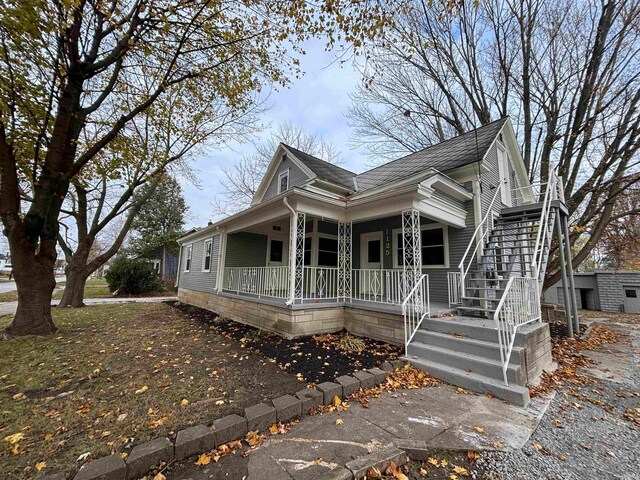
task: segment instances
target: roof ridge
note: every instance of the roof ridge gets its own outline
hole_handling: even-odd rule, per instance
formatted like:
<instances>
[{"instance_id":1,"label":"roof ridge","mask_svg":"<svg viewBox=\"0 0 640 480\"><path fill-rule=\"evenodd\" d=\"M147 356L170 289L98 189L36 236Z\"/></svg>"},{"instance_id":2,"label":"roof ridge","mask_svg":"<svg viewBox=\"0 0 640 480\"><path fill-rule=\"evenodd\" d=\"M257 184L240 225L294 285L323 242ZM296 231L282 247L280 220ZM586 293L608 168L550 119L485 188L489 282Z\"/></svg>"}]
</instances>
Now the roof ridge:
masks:
<instances>
[{"instance_id":1,"label":"roof ridge","mask_svg":"<svg viewBox=\"0 0 640 480\"><path fill-rule=\"evenodd\" d=\"M332 167L337 168L345 172L354 176L357 176L358 174L352 171L346 169L336 164L322 159L314 155L308 153L304 151L281 142L283 146L288 149L300 152L316 160L324 163Z\"/></svg>"},{"instance_id":2,"label":"roof ridge","mask_svg":"<svg viewBox=\"0 0 640 480\"><path fill-rule=\"evenodd\" d=\"M448 142L478 131L479 130L492 125L498 122L511 118L507 115L488 123L472 129L468 131L426 147L414 152L409 153L401 157L394 159L365 171L356 175L356 176L360 176L389 165L400 160L402 160L410 156L430 149L444 144Z\"/></svg>"}]
</instances>

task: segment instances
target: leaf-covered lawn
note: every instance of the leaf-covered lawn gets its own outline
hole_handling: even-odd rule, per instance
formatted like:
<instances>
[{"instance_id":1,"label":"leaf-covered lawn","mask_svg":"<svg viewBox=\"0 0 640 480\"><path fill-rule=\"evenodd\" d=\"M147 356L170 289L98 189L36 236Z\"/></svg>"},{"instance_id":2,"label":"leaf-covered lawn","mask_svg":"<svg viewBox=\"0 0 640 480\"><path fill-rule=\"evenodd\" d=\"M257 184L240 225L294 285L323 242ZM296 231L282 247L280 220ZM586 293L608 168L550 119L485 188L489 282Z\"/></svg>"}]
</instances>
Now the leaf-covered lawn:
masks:
<instances>
[{"instance_id":1,"label":"leaf-covered lawn","mask_svg":"<svg viewBox=\"0 0 640 480\"><path fill-rule=\"evenodd\" d=\"M13 338L0 341L0 461L3 478L34 478L37 464L42 469L39 475L74 465L79 456L88 452L95 458L116 451L128 451L131 446L159 436L169 435L181 428L196 423L210 424L213 419L231 413L241 413L245 407L280 394L295 392L304 385L262 357L244 350L235 342L210 331L210 327L189 318L177 310L162 304L124 304L92 306L79 309L54 309L54 320L61 331L52 337ZM1 317L0 329L9 324L9 317Z\"/></svg>"}]
</instances>

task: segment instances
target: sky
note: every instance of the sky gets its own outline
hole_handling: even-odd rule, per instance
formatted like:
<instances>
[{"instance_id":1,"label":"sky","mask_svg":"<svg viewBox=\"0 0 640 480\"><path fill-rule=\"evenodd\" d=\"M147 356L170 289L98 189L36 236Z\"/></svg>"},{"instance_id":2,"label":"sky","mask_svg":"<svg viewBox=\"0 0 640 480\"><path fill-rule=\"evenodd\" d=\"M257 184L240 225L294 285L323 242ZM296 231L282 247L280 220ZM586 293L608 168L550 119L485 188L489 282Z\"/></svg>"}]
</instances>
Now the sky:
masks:
<instances>
[{"instance_id":1,"label":"sky","mask_svg":"<svg viewBox=\"0 0 640 480\"><path fill-rule=\"evenodd\" d=\"M354 150L349 144L351 130L346 116L351 102L348 94L354 92L361 78L354 65L350 62L343 63L335 62L335 53L325 52L322 42L315 40L308 42L304 47L307 54L301 58L301 67L305 74L302 78L293 81L288 87L270 91L267 105L271 107L261 116L261 123L268 127L260 133L259 138L266 138L277 125L289 122L311 133L315 133L333 144L340 150L344 163L340 166L358 172L365 169L365 153L361 150ZM254 148L251 142L230 144L230 148L218 151L210 150L193 161L192 165L201 184L200 188L187 181L182 182L184 195L190 210L187 216L186 227L205 226L209 220L215 220L211 204L221 189L220 181L223 177L222 168L230 168L242 154L250 154Z\"/></svg>"}]
</instances>

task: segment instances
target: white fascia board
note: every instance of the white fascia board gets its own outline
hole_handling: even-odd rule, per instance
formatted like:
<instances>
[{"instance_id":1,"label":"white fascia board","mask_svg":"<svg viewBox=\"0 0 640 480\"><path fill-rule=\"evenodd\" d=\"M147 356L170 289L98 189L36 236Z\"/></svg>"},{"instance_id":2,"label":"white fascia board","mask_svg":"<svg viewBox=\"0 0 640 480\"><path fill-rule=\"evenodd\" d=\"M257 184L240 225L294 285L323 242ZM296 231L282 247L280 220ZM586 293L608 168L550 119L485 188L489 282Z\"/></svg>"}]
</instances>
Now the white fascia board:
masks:
<instances>
[{"instance_id":1,"label":"white fascia board","mask_svg":"<svg viewBox=\"0 0 640 480\"><path fill-rule=\"evenodd\" d=\"M394 195L380 195L372 199L367 199L367 201L360 201L354 204L349 201L346 213L346 220L351 222L371 220L377 218L387 217L395 214L400 215L402 211L413 208L416 201L416 185L413 188L402 193L396 192L390 192Z\"/></svg>"},{"instance_id":2,"label":"white fascia board","mask_svg":"<svg viewBox=\"0 0 640 480\"><path fill-rule=\"evenodd\" d=\"M407 184L414 183L422 178L424 178L437 172L431 168L409 177L394 181L383 186L368 190L350 197L350 200L358 200L373 196L379 196L379 194L391 190L395 190Z\"/></svg>"},{"instance_id":3,"label":"white fascia board","mask_svg":"<svg viewBox=\"0 0 640 480\"><path fill-rule=\"evenodd\" d=\"M466 210L453 206L434 197L430 197L416 202L414 207L423 214L433 220L458 228L466 228L466 218L467 214Z\"/></svg>"},{"instance_id":4,"label":"white fascia board","mask_svg":"<svg viewBox=\"0 0 640 480\"><path fill-rule=\"evenodd\" d=\"M439 173L420 183L420 188L431 189L435 188L461 201L469 200L473 197L472 193L468 192L464 187L445 175Z\"/></svg>"}]
</instances>

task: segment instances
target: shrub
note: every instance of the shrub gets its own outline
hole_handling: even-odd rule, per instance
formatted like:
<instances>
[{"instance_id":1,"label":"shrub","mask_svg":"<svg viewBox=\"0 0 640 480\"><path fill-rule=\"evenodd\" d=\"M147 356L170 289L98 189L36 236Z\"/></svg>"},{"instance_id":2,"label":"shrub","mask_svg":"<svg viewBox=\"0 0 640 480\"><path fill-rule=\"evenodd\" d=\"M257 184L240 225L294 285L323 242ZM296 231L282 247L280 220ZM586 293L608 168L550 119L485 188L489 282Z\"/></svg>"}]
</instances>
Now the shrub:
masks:
<instances>
[{"instance_id":1,"label":"shrub","mask_svg":"<svg viewBox=\"0 0 640 480\"><path fill-rule=\"evenodd\" d=\"M117 257L111 265L105 277L110 291L122 294L137 294L157 291L161 291L163 288L162 284L151 264L142 259L129 259L125 257Z\"/></svg>"},{"instance_id":2,"label":"shrub","mask_svg":"<svg viewBox=\"0 0 640 480\"><path fill-rule=\"evenodd\" d=\"M338 341L337 348L347 352L360 352L366 348L365 342L361 339L348 334L346 334Z\"/></svg>"}]
</instances>

